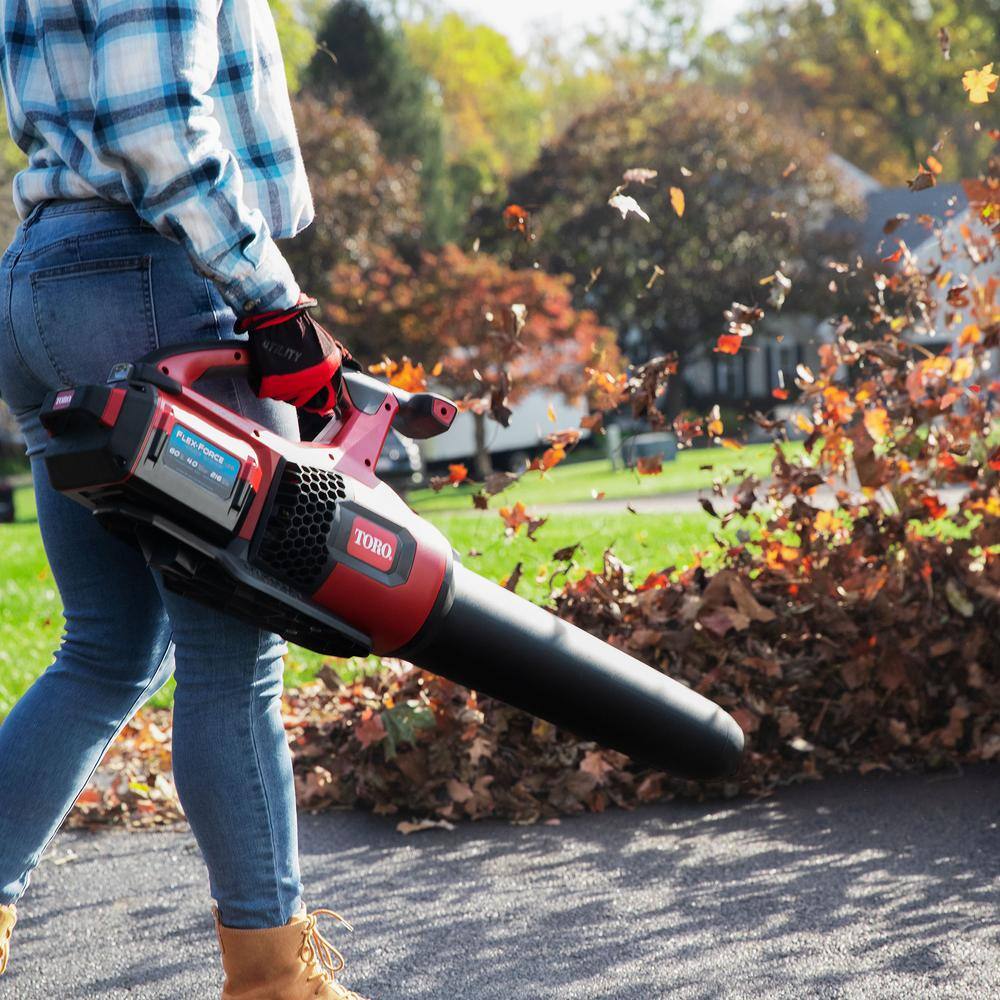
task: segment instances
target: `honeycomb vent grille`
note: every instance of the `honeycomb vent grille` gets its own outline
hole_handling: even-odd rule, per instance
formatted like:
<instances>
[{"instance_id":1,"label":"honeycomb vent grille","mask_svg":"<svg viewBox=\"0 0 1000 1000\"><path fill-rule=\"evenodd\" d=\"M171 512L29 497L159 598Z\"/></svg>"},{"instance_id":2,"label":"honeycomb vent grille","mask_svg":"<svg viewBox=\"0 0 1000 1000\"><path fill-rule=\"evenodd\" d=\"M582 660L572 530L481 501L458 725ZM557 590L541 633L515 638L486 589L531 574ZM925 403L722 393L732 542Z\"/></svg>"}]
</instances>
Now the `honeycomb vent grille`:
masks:
<instances>
[{"instance_id":1,"label":"honeycomb vent grille","mask_svg":"<svg viewBox=\"0 0 1000 1000\"><path fill-rule=\"evenodd\" d=\"M255 562L261 569L305 592L311 592L318 588L330 559L329 540L334 527L337 504L348 499L344 479L337 473L289 462L285 467L259 548Z\"/></svg>"}]
</instances>

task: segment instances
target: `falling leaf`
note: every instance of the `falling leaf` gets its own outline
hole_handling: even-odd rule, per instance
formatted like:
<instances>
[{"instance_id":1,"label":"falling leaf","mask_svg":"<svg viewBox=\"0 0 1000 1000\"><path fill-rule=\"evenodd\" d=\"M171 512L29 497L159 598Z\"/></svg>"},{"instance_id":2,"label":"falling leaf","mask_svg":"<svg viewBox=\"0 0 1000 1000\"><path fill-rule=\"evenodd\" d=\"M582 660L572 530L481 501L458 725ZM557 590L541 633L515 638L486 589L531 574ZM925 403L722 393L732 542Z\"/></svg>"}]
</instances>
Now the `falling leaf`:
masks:
<instances>
[{"instance_id":1,"label":"falling leaf","mask_svg":"<svg viewBox=\"0 0 1000 1000\"><path fill-rule=\"evenodd\" d=\"M468 478L468 468L463 464L451 464L448 466L449 472L449 482L456 485L462 483Z\"/></svg>"},{"instance_id":2,"label":"falling leaf","mask_svg":"<svg viewBox=\"0 0 1000 1000\"><path fill-rule=\"evenodd\" d=\"M523 572L523 563L519 561L510 575L501 581L501 586L515 594Z\"/></svg>"},{"instance_id":3,"label":"falling leaf","mask_svg":"<svg viewBox=\"0 0 1000 1000\"><path fill-rule=\"evenodd\" d=\"M963 74L962 83L964 90L968 92L970 102L978 104L987 103L989 95L996 92L1000 76L992 72L994 64L992 62L983 66L981 70L969 69Z\"/></svg>"},{"instance_id":4,"label":"falling leaf","mask_svg":"<svg viewBox=\"0 0 1000 1000\"><path fill-rule=\"evenodd\" d=\"M585 291L589 292L594 286L602 273L603 267L599 266L591 270L591 271L589 280L585 287Z\"/></svg>"},{"instance_id":5,"label":"falling leaf","mask_svg":"<svg viewBox=\"0 0 1000 1000\"><path fill-rule=\"evenodd\" d=\"M936 175L940 175L943 171L943 166L939 160L933 155L928 155L925 162L929 170Z\"/></svg>"},{"instance_id":6,"label":"falling leaf","mask_svg":"<svg viewBox=\"0 0 1000 1000\"><path fill-rule=\"evenodd\" d=\"M627 183L634 183L644 184L648 181L655 179L658 175L658 171L647 168L632 168L625 171L622 179Z\"/></svg>"},{"instance_id":7,"label":"falling leaf","mask_svg":"<svg viewBox=\"0 0 1000 1000\"><path fill-rule=\"evenodd\" d=\"M721 334L718 339L714 351L720 353L734 355L738 353L743 342L743 338L739 335L727 334Z\"/></svg>"},{"instance_id":8,"label":"falling leaf","mask_svg":"<svg viewBox=\"0 0 1000 1000\"><path fill-rule=\"evenodd\" d=\"M724 427L721 415L720 407L716 404L709 415L709 419L706 426L706 430L709 436L716 437L724 434Z\"/></svg>"},{"instance_id":9,"label":"falling leaf","mask_svg":"<svg viewBox=\"0 0 1000 1000\"><path fill-rule=\"evenodd\" d=\"M515 322L514 333L515 337L520 335L527 321L527 309L525 305L520 303L511 305L510 310Z\"/></svg>"},{"instance_id":10,"label":"falling leaf","mask_svg":"<svg viewBox=\"0 0 1000 1000\"><path fill-rule=\"evenodd\" d=\"M908 188L913 192L917 192L935 186L937 182L935 174L921 163L918 168L918 172L916 176L907 182Z\"/></svg>"},{"instance_id":11,"label":"falling leaf","mask_svg":"<svg viewBox=\"0 0 1000 1000\"><path fill-rule=\"evenodd\" d=\"M639 205L634 198L620 193L616 193L609 199L608 204L619 211L624 220L630 213L634 213L649 224L650 218Z\"/></svg>"},{"instance_id":12,"label":"falling leaf","mask_svg":"<svg viewBox=\"0 0 1000 1000\"><path fill-rule=\"evenodd\" d=\"M530 213L520 205L514 204L510 204L504 209L503 216L505 224L508 230L513 231L517 231L527 236L530 217Z\"/></svg>"},{"instance_id":13,"label":"falling leaf","mask_svg":"<svg viewBox=\"0 0 1000 1000\"><path fill-rule=\"evenodd\" d=\"M798 164L794 161L790 161L783 171L781 175L783 179L786 179L794 173L798 168Z\"/></svg>"},{"instance_id":14,"label":"falling leaf","mask_svg":"<svg viewBox=\"0 0 1000 1000\"><path fill-rule=\"evenodd\" d=\"M950 60L951 54L950 49L951 43L950 34L947 27L941 26L938 31L937 37L939 46L943 59L946 61Z\"/></svg>"},{"instance_id":15,"label":"falling leaf","mask_svg":"<svg viewBox=\"0 0 1000 1000\"><path fill-rule=\"evenodd\" d=\"M550 422L555 423L557 419L556 413L553 405L550 403L547 409L547 417Z\"/></svg>"},{"instance_id":16,"label":"falling leaf","mask_svg":"<svg viewBox=\"0 0 1000 1000\"><path fill-rule=\"evenodd\" d=\"M645 287L647 291L652 289L657 280L665 274L665 271L658 265L654 264L653 273L649 280L647 282Z\"/></svg>"},{"instance_id":17,"label":"falling leaf","mask_svg":"<svg viewBox=\"0 0 1000 1000\"><path fill-rule=\"evenodd\" d=\"M639 475L655 475L660 474L663 470L662 462L663 458L662 454L657 454L652 456L640 456L636 462L636 470Z\"/></svg>"},{"instance_id":18,"label":"falling leaf","mask_svg":"<svg viewBox=\"0 0 1000 1000\"><path fill-rule=\"evenodd\" d=\"M677 187L671 185L670 190L670 199L672 208L678 217L683 217L685 210L685 196L683 190Z\"/></svg>"},{"instance_id":19,"label":"falling leaf","mask_svg":"<svg viewBox=\"0 0 1000 1000\"><path fill-rule=\"evenodd\" d=\"M787 400L789 397L789 393L787 389L783 387L776 387L772 389L772 397L779 400Z\"/></svg>"},{"instance_id":20,"label":"falling leaf","mask_svg":"<svg viewBox=\"0 0 1000 1000\"><path fill-rule=\"evenodd\" d=\"M891 427L889 417L887 412L882 406L868 410L864 412L864 425L874 441L879 442L885 439L889 435Z\"/></svg>"}]
</instances>

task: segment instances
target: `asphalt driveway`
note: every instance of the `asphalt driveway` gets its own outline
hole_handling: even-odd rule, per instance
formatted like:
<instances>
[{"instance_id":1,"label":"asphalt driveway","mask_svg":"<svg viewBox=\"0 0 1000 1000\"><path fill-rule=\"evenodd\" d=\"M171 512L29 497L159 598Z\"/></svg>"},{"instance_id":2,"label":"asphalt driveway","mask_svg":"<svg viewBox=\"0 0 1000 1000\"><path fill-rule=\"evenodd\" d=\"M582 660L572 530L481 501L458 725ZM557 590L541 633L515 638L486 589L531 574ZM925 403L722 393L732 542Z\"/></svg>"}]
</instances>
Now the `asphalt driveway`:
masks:
<instances>
[{"instance_id":1,"label":"asphalt driveway","mask_svg":"<svg viewBox=\"0 0 1000 1000\"><path fill-rule=\"evenodd\" d=\"M348 985L381 1000L441 1000L731 998L1000 998L1000 939L997 920L1000 883L1000 768L983 767L960 776L847 778L793 789L761 802L658 805L635 813L607 812L529 828L488 821L403 837L394 830L397 819L347 812L302 817L303 867L311 905L333 907L354 923L355 933L330 931L348 959ZM61 834L33 881L15 937L11 974L0 980L0 998L21 1000L218 998L220 979L205 874L188 833Z\"/></svg>"}]
</instances>

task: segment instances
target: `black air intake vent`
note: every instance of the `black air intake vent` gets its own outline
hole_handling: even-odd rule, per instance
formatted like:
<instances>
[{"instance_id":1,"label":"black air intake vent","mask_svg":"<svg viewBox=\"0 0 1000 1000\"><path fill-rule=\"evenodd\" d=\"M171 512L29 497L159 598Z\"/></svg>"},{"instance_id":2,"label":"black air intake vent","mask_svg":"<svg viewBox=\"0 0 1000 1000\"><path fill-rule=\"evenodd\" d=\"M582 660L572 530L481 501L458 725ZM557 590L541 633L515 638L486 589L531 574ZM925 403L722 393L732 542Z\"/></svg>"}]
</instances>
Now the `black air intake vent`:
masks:
<instances>
[{"instance_id":1,"label":"black air intake vent","mask_svg":"<svg viewBox=\"0 0 1000 1000\"><path fill-rule=\"evenodd\" d=\"M325 578L331 559L328 541L334 530L337 504L347 499L345 479L337 473L287 462L283 471L254 561L257 567L308 595L314 592Z\"/></svg>"}]
</instances>

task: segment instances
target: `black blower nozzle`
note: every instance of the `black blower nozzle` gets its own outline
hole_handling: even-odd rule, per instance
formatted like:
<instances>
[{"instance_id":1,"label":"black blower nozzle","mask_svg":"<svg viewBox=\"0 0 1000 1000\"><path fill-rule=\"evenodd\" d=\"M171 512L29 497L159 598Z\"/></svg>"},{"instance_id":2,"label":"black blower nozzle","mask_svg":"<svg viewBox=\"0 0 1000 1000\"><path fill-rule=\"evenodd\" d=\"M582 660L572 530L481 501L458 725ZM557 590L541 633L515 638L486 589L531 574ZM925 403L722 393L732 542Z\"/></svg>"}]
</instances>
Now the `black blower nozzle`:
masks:
<instances>
[{"instance_id":1,"label":"black blower nozzle","mask_svg":"<svg viewBox=\"0 0 1000 1000\"><path fill-rule=\"evenodd\" d=\"M399 652L401 656L436 673L525 710L588 739L624 753L639 761L693 779L720 778L737 769L744 744L743 732L733 718L705 697L618 649L457 564L454 566L453 603L413 645Z\"/></svg>"}]
</instances>

